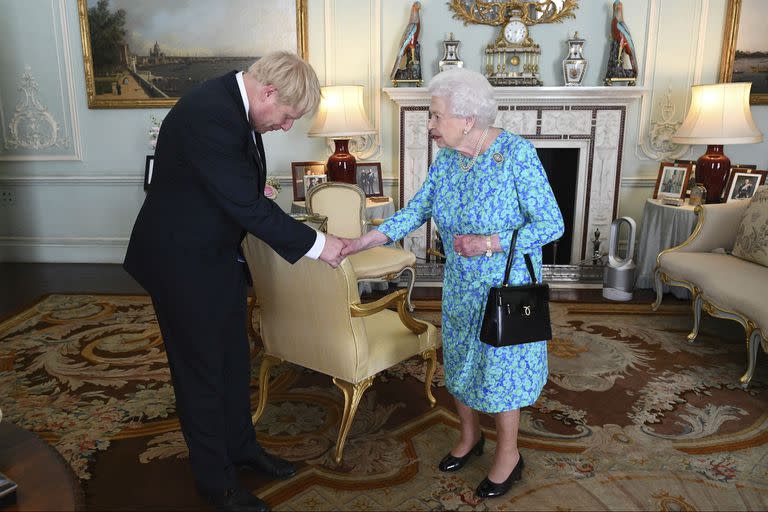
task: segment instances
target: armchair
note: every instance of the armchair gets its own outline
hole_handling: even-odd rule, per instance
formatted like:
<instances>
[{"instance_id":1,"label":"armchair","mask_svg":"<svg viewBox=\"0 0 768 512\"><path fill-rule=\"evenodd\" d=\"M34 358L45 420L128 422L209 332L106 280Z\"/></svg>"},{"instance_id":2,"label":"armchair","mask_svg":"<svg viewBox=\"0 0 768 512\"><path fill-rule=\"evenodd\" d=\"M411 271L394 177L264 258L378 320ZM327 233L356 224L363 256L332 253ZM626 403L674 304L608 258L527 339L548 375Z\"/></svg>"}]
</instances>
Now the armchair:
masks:
<instances>
[{"instance_id":1,"label":"armchair","mask_svg":"<svg viewBox=\"0 0 768 512\"><path fill-rule=\"evenodd\" d=\"M340 388L344 396L344 406L334 459L341 461L345 441L363 393L371 385L376 374L415 355L419 355L427 361L425 391L432 408L436 402L430 387L436 368L437 335L434 325L414 319L407 310L405 302L406 290L400 290L371 303L361 304L357 287L357 277L348 258L344 259L338 268L334 269L322 262L303 258L291 266L263 242L249 234L243 242L243 251L253 279L253 291L259 305L256 316L265 353L259 372L259 402L252 419L255 424L263 413L267 400L270 368L284 360L331 376L334 384ZM299 313L305 315L305 321L296 321ZM389 306L397 306L397 312L389 310Z\"/></svg>"},{"instance_id":2,"label":"armchair","mask_svg":"<svg viewBox=\"0 0 768 512\"><path fill-rule=\"evenodd\" d=\"M358 186L337 182L327 182L312 188L308 193L306 199L307 212L328 216L328 233L347 238L357 238L366 232L368 222L365 215L366 200L363 192ZM384 282L394 280L407 271L411 274L407 288L406 305L413 312L411 296L415 280L415 255L409 251L393 247L376 247L348 256L358 280ZM375 219L371 224L377 224Z\"/></svg>"}]
</instances>

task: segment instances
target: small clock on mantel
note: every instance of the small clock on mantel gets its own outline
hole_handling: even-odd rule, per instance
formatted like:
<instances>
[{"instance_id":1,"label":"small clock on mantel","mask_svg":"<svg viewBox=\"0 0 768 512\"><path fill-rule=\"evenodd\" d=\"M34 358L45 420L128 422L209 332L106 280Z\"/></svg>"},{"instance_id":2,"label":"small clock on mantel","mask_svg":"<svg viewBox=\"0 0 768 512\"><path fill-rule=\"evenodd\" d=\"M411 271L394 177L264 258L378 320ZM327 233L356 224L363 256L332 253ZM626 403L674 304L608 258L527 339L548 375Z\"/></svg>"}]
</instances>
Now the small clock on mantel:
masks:
<instances>
[{"instance_id":1,"label":"small clock on mantel","mask_svg":"<svg viewBox=\"0 0 768 512\"><path fill-rule=\"evenodd\" d=\"M523 20L519 11L513 10L507 18L495 42L488 45L485 49L485 75L493 86L538 86L542 85L539 73L539 66L540 46L534 43L530 36L527 25Z\"/></svg>"},{"instance_id":2,"label":"small clock on mantel","mask_svg":"<svg viewBox=\"0 0 768 512\"><path fill-rule=\"evenodd\" d=\"M484 0L449 0L449 8L454 11L453 17L461 20L466 24L482 24L500 27L498 38L484 49L483 72L493 86L543 86L539 72L539 60L541 53L539 45L534 43L529 33L529 27L541 23L558 23L569 17L575 17L574 11L578 8L578 0Z\"/></svg>"}]
</instances>

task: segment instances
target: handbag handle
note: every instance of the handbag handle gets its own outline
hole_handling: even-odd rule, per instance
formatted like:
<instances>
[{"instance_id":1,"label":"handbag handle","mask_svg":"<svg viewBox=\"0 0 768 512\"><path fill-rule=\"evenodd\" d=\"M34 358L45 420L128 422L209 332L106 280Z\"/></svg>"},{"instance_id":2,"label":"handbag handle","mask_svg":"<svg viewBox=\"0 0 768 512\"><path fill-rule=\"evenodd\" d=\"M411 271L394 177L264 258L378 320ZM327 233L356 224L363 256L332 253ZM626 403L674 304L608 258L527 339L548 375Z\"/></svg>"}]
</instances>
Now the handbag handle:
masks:
<instances>
[{"instance_id":1,"label":"handbag handle","mask_svg":"<svg viewBox=\"0 0 768 512\"><path fill-rule=\"evenodd\" d=\"M502 284L505 288L509 285L508 283L515 251L518 233L519 229L515 229L511 240L509 253L507 259L505 270L504 279ZM532 283L535 284L538 282L535 275L532 262L529 254L525 252L524 257L527 269L529 273Z\"/></svg>"}]
</instances>

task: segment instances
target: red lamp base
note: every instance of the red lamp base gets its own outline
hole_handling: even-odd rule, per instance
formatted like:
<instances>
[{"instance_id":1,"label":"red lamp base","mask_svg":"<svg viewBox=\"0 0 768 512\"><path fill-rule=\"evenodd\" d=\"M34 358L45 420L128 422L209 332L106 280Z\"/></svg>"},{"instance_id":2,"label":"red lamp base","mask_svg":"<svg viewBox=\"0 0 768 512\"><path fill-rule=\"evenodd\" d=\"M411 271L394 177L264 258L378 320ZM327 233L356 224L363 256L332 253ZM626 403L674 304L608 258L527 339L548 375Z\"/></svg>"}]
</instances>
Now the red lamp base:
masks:
<instances>
[{"instance_id":1,"label":"red lamp base","mask_svg":"<svg viewBox=\"0 0 768 512\"><path fill-rule=\"evenodd\" d=\"M730 159L723 154L723 145L708 145L705 154L700 157L697 161L695 174L696 182L703 184L706 189L706 203L717 203L721 202L721 195L726 184L731 166Z\"/></svg>"},{"instance_id":2,"label":"red lamp base","mask_svg":"<svg viewBox=\"0 0 768 512\"><path fill-rule=\"evenodd\" d=\"M327 171L329 181L335 181L344 182L352 184L356 184L356 159L348 150L348 145L349 139L335 139L335 152L329 158L327 162Z\"/></svg>"}]
</instances>

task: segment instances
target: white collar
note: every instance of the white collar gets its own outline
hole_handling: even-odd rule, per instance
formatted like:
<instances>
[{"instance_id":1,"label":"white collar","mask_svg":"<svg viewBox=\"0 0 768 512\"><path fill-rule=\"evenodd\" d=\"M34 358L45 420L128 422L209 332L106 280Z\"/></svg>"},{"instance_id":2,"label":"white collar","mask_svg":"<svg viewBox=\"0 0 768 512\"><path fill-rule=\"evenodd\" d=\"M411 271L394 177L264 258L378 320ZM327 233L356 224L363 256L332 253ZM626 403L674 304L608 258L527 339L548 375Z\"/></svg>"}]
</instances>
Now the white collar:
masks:
<instances>
[{"instance_id":1,"label":"white collar","mask_svg":"<svg viewBox=\"0 0 768 512\"><path fill-rule=\"evenodd\" d=\"M236 74L236 79L241 95L245 109L246 116L250 124L249 113L249 106L250 108L248 97L247 95L243 77L244 72L241 71Z\"/></svg>"}]
</instances>

